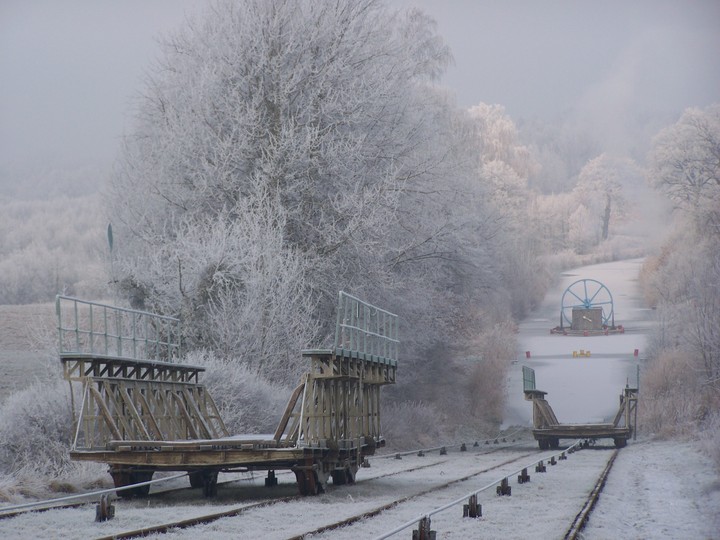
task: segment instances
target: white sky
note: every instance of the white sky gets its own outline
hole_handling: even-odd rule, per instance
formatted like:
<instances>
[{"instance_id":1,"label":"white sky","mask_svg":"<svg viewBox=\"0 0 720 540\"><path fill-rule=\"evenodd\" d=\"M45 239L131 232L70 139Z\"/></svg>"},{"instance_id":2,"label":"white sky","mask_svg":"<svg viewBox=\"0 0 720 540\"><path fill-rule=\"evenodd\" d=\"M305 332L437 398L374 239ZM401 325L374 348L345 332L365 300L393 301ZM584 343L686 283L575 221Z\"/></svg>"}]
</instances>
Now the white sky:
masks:
<instances>
[{"instance_id":1,"label":"white sky","mask_svg":"<svg viewBox=\"0 0 720 540\"><path fill-rule=\"evenodd\" d=\"M537 117L550 122L569 112L615 139L630 116L661 127L675 121L684 108L720 102L720 3L716 0L496 0L392 0L395 5L418 5L438 21L440 31L452 48L456 61L443 82L456 93L459 105L468 106L481 102L502 104L515 121ZM191 13L207 2L200 0L0 0L0 168L37 164L75 164L91 161L110 162L117 152L121 135L130 128L131 97L142 89L142 75L157 54L156 38L181 24L187 11Z\"/></svg>"}]
</instances>

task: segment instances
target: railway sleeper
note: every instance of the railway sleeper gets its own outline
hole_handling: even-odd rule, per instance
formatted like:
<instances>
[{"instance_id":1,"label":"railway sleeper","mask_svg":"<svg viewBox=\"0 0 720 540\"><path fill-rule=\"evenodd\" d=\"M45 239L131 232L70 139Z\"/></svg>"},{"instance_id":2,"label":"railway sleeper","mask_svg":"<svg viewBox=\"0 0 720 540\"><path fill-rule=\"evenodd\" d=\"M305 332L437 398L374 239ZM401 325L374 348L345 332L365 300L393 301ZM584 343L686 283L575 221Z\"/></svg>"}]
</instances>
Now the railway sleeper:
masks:
<instances>
[{"instance_id":1,"label":"railway sleeper","mask_svg":"<svg viewBox=\"0 0 720 540\"><path fill-rule=\"evenodd\" d=\"M96 515L95 522L102 522L107 521L114 518L115 514L115 506L111 504L109 494L103 494L100 499L99 503L96 507Z\"/></svg>"}]
</instances>

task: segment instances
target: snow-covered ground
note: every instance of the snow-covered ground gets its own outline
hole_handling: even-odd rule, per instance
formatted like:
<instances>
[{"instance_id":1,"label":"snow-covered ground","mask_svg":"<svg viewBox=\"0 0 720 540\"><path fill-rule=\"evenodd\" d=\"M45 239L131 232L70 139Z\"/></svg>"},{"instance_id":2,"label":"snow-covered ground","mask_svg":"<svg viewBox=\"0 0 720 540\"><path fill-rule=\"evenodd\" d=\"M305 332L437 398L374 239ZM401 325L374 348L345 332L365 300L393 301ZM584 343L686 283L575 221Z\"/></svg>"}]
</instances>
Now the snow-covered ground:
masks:
<instances>
[{"instance_id":1,"label":"snow-covered ground","mask_svg":"<svg viewBox=\"0 0 720 540\"><path fill-rule=\"evenodd\" d=\"M686 442L649 441L631 444L620 452L597 505L585 529L584 536L587 540L620 538L645 539L720 539L720 478L707 457L700 454L695 445Z\"/></svg>"},{"instance_id":2,"label":"snow-covered ground","mask_svg":"<svg viewBox=\"0 0 720 540\"><path fill-rule=\"evenodd\" d=\"M643 309L635 285L640 261L626 261L588 267L569 273L541 306L520 327L521 348L508 385L507 425L530 426L531 404L523 400L520 366L525 364L535 368L538 388L548 392L548 399L561 421L594 421L614 415L619 393L627 381L634 385L637 361L632 351L645 349L645 330L651 322L652 312ZM363 510L370 510L405 495L423 493L434 485L478 473L439 492L420 495L373 518L365 519L344 529L320 534L317 538L373 538L496 481L504 475L515 475L519 466L540 458L536 443L527 436L511 448L488 455L485 448L470 448L468 452L450 451L448 455L408 456L401 460L371 458L372 468L359 471L357 485L328 487L326 494L254 510L238 516L156 538L287 538L307 532ZM720 479L709 458L701 454L693 442L653 441L640 428L640 437L621 450L583 536L587 539L720 539ZM462 518L462 503L432 516L432 527L442 539L489 538L517 539L534 538L562 538L613 451L610 447L576 452L541 475L530 469L531 482L521 485L511 476L512 496L498 497L493 486L479 495L484 517L478 519ZM218 499L206 500L197 491L173 498L118 503L117 518L105 523L94 523L94 506L32 514L0 522L0 538L92 538L229 509L268 497L295 493L292 475L279 475L281 485L271 490L262 487L262 476L231 487L220 487ZM616 321L628 328L625 335L579 338L550 335L548 330L557 324L561 292L570 282L583 278L596 279L606 284L615 298ZM419 470L382 477L386 473L408 469L416 465L427 465ZM591 357L572 358L572 350L591 350ZM392 537L410 539L412 526ZM503 465L508 460L521 456L520 460ZM524 358L526 349L531 351L530 359ZM497 465L497 470L478 472Z\"/></svg>"}]
</instances>

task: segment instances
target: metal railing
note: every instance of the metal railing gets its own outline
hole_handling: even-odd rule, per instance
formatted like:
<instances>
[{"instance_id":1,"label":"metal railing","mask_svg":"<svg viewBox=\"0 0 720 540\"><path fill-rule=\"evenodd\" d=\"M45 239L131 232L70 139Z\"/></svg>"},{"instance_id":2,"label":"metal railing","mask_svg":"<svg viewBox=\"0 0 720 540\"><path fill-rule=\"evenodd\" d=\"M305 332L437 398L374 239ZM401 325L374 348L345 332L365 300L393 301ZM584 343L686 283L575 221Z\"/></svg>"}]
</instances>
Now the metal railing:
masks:
<instances>
[{"instance_id":1,"label":"metal railing","mask_svg":"<svg viewBox=\"0 0 720 540\"><path fill-rule=\"evenodd\" d=\"M340 291L337 318L334 347L342 350L371 355L397 361L399 341L398 336L398 316L389 312L367 303L347 293Z\"/></svg>"},{"instance_id":2,"label":"metal railing","mask_svg":"<svg viewBox=\"0 0 720 540\"><path fill-rule=\"evenodd\" d=\"M535 373L533 369L526 366L522 366L523 386L523 390L526 391L536 390Z\"/></svg>"},{"instance_id":3,"label":"metal railing","mask_svg":"<svg viewBox=\"0 0 720 540\"><path fill-rule=\"evenodd\" d=\"M180 339L181 331L179 319L137 310L122 308L60 295L56 295L56 312L58 324L59 344L59 352L61 356L74 354L107 356L145 360L153 360L167 362L177 361L181 355Z\"/></svg>"}]
</instances>

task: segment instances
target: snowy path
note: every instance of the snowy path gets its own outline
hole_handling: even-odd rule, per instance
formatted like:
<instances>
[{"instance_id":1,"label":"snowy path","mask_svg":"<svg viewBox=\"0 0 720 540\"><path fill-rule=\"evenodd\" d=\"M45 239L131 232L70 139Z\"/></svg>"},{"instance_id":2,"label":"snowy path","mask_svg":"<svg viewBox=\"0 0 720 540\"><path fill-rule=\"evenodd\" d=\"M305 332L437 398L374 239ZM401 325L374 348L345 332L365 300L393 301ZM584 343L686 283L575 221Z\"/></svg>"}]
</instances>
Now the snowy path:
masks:
<instances>
[{"instance_id":1,"label":"snowy path","mask_svg":"<svg viewBox=\"0 0 720 540\"><path fill-rule=\"evenodd\" d=\"M589 540L602 540L614 538L661 539L720 539L720 481L708 458L698 453L696 447L689 443L656 441L631 444L620 452L597 505L584 531L584 539Z\"/></svg>"}]
</instances>

